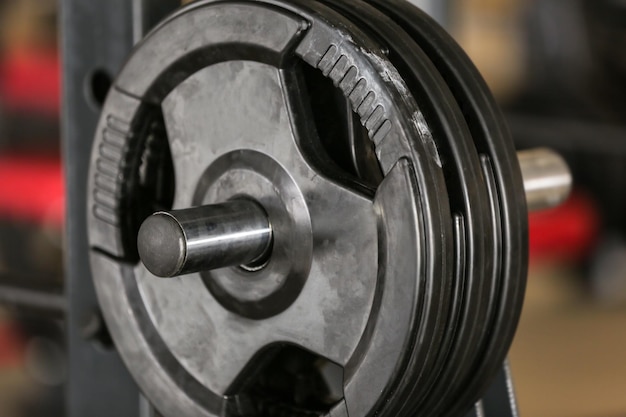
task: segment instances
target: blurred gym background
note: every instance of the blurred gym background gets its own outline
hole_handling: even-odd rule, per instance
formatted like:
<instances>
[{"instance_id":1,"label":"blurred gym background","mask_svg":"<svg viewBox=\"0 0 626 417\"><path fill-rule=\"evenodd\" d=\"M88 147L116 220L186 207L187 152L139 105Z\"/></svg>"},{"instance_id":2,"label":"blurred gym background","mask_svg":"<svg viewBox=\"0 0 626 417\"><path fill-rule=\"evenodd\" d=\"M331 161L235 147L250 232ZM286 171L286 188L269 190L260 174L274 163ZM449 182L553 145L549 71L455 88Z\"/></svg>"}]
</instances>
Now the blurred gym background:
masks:
<instances>
[{"instance_id":1,"label":"blurred gym background","mask_svg":"<svg viewBox=\"0 0 626 417\"><path fill-rule=\"evenodd\" d=\"M569 201L559 209L531 215L531 271L524 314L510 357L522 417L626 417L626 93L626 0L414 0L435 15L457 38L481 70L504 108L519 148L549 146L563 153L574 170L576 189ZM60 68L58 44L57 2L53 0L0 0L0 305L0 415L6 417L62 417L66 362L63 332L63 269L62 265L64 198L62 163L60 157ZM99 74L91 85L85 85L86 94L103 96L113 74ZM38 312L20 308L24 296L39 306ZM56 297L37 298L42 292L52 292ZM84 331L92 331L88 321Z\"/></svg>"}]
</instances>

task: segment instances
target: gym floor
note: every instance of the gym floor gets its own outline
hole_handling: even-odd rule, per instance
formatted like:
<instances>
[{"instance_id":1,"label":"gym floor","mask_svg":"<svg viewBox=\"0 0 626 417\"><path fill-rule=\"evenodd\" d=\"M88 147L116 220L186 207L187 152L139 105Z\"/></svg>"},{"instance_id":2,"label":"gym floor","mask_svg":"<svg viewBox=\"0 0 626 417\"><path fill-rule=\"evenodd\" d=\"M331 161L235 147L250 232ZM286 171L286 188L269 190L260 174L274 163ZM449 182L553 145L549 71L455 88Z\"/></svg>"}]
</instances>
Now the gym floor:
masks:
<instances>
[{"instance_id":1,"label":"gym floor","mask_svg":"<svg viewBox=\"0 0 626 417\"><path fill-rule=\"evenodd\" d=\"M545 265L531 269L525 305L521 322L510 356L511 363L521 416L537 417L626 417L626 308L622 305L605 306L591 301L581 285L577 272Z\"/></svg>"}]
</instances>

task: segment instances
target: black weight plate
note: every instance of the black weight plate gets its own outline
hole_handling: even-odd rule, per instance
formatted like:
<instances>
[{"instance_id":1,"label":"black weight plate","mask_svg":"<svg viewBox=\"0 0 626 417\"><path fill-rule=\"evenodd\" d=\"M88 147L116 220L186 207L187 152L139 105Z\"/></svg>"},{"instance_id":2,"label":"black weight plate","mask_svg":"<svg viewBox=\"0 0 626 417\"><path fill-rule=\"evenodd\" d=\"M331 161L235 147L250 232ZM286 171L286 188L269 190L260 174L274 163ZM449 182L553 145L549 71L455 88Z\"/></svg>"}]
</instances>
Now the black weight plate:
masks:
<instances>
[{"instance_id":1,"label":"black weight plate","mask_svg":"<svg viewBox=\"0 0 626 417\"><path fill-rule=\"evenodd\" d=\"M441 366L436 387L428 392L427 396L419 395L417 386L407 397L412 399L398 413L402 415L409 415L422 412L437 413L440 406L444 407L453 401L455 382L466 380L472 373L476 362L482 358L482 348L490 334L493 312L498 293L500 278L496 272L500 265L499 252L500 240L499 223L494 216L489 215L488 221L491 226L492 240L486 249L487 257L484 275L478 275L478 282L473 284L471 282L457 281L455 289L458 293L472 290L471 285L482 285L483 297L483 315L480 319L473 321L466 319L456 326L453 321L449 326L451 331L456 329L456 333L448 332L448 339L439 353L438 362ZM492 172L485 167L485 163L481 157L480 168L484 173L489 191L487 202L490 208L494 203L491 182ZM474 304L461 298L460 305L453 308L464 308L466 311L460 311L464 319ZM435 408L429 403L434 399L448 398L444 401L440 401ZM398 55L406 54L406 49L399 48L395 50ZM472 138L470 138L471 148L475 150ZM446 348L453 340L454 344L450 349ZM451 316L455 317L458 312L453 311ZM417 72L414 67L412 74ZM412 76L405 72L406 77ZM452 141L459 140L456 136ZM456 234L461 237L461 232ZM498 210L490 210L497 213Z\"/></svg>"},{"instance_id":2,"label":"black weight plate","mask_svg":"<svg viewBox=\"0 0 626 417\"><path fill-rule=\"evenodd\" d=\"M465 287L466 295L463 304L464 311L457 329L456 342L452 355L445 359L446 348L428 352L433 355L434 369L428 369L427 364L418 358L411 371L416 372L411 392L402 394L409 398L409 405L414 406L426 393L422 378L437 376L444 365L460 371L461 375L469 373L487 329L490 296L493 291L493 280L485 279L492 268L492 257L486 258L484 254L493 252L493 230L488 206L489 200L480 162L473 141L461 112L443 80L424 54L400 28L392 29L394 24L374 10L355 2L337 0L327 2L360 24L365 24L389 45L389 58L400 70L426 115L426 122L433 125L436 141L445 156L444 169L447 175L448 187L453 205L452 212L462 213L467 227L466 236L467 259L466 282L456 283ZM452 331L455 327L451 322L447 327Z\"/></svg>"},{"instance_id":3,"label":"black weight plate","mask_svg":"<svg viewBox=\"0 0 626 417\"><path fill-rule=\"evenodd\" d=\"M467 350L462 350L456 349L452 351L454 355L450 357L446 358L447 350L441 351L439 359L441 366L447 365L449 370L453 370L453 377L461 379L465 375L461 372L470 372L475 359L471 354L467 354ZM486 318L476 321L462 329L473 338L469 344L462 338L457 339L457 346L476 346L473 355L476 356L480 345L476 340L483 340L488 331L489 319ZM496 291L497 280L483 278L485 282L479 282L479 285L487 285L489 294L488 300L491 300L492 296ZM417 393L414 392L409 395L411 399L410 405L413 405L419 401L420 397L416 398ZM461 282L457 282L458 285L467 287L467 283ZM467 303L463 305L468 308L471 303ZM463 291L457 286L456 291ZM484 317L490 317L489 312ZM450 339L455 335L449 334ZM450 325L451 330L456 327ZM459 362L464 366L458 366ZM408 411L404 409L403 413ZM449 380L444 378L443 381ZM446 374L443 376L450 376Z\"/></svg>"},{"instance_id":4,"label":"black weight plate","mask_svg":"<svg viewBox=\"0 0 626 417\"><path fill-rule=\"evenodd\" d=\"M520 316L526 279L528 257L527 248L527 212L522 180L513 143L501 112L484 80L470 59L450 35L425 13L407 2L398 0L367 0L390 16L409 33L424 50L445 79L462 109L482 158L486 176L494 189L497 200L493 202L495 218L501 231L496 250L495 274L501 275L501 290L493 304L495 316L488 342L483 349L482 361L477 364L469 381L458 381L454 404L444 415L454 417L470 406L480 393L484 391L499 368L510 346Z\"/></svg>"},{"instance_id":5,"label":"black weight plate","mask_svg":"<svg viewBox=\"0 0 626 417\"><path fill-rule=\"evenodd\" d=\"M222 344L224 355L211 357L212 348L196 356L196 347L204 348L219 338L205 339L216 332L203 326L209 322L229 337L244 338L262 333L261 342L308 345L292 335L307 336L307 326L298 325L305 319L314 320L317 316L304 317L299 311L318 313L331 309L338 314L316 321L315 344L330 349L353 327L346 326L331 335L325 332L349 314L341 300L352 295L333 291L329 303L317 303L314 285L308 289L313 309L293 308L289 332L272 327L278 319L265 323L228 314L200 287L198 292L181 280L157 281L146 275L131 250L134 230L123 223L128 217L143 216L133 207L139 198L151 198L137 192L141 157L148 145L151 122L167 120L171 100L192 100L196 91L208 92L231 86L233 78L228 70L236 60L255 64L251 67L273 77L283 76L295 109L301 109L306 92L296 80L298 65L310 65L338 84L345 95L350 97L379 153L377 157L386 176L379 188L385 200L375 207L378 221L365 225L380 231L379 270L385 276L378 280L376 267L350 276L351 280L373 275L372 282L386 290L376 294L364 318L365 329L350 339L356 343L338 354L345 368L344 402L329 412L333 415L365 416L378 411L385 414L391 393L408 366L413 344L418 335L428 342L442 337L444 323L426 319L423 327L419 319L440 317L449 311L449 287L452 280L452 219L446 184L439 156L428 127L411 120L420 110L397 71L384 57L383 48L356 26L328 8L312 1L262 1L220 2L202 1L189 5L162 23L139 46L120 74L104 106L93 150L88 200L92 267L101 305L119 351L147 396L168 416L223 416L249 414L250 403L238 380L212 388L220 372L207 372L225 362L237 347L257 349L256 340ZM254 104L257 125L281 125L287 133L312 127L306 111L275 119L257 116L271 108L256 91L275 93L280 81L241 88L242 96ZM190 105L182 116L203 112L193 120L201 125L200 134L223 122L208 106ZM213 148L193 153L179 143L171 147L176 168L188 158L213 158ZM266 134L257 146L270 146L278 151L277 136ZM188 198L195 190L182 175L176 179ZM309 186L304 194L312 205L323 199ZM233 109L237 97L227 93L221 95ZM222 78L210 78L216 64L228 64L217 69ZM325 223L343 230L332 215ZM286 178L277 167L273 172L280 181ZM297 129L287 129L285 123L295 120ZM359 313L365 302L351 305ZM248 86L243 75L236 86ZM315 255L323 256L334 253L328 249ZM196 314L186 314L193 302ZM259 130L245 130L256 138ZM294 162L282 157L284 167ZM186 81L184 93L176 88ZM236 325L228 326L225 320L233 320ZM206 165L197 164L199 174ZM171 344L185 351L173 351ZM167 328L158 327L167 319ZM194 326L183 325L193 319Z\"/></svg>"}]
</instances>

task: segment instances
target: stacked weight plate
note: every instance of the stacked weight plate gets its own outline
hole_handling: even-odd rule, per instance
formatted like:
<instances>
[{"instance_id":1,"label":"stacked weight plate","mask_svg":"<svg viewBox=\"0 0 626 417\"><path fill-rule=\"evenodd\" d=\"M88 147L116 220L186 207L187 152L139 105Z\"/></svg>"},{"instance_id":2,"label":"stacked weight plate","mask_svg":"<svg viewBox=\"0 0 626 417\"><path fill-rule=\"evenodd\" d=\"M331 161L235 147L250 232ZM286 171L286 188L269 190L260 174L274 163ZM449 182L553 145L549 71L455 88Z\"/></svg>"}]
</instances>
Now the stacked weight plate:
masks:
<instances>
[{"instance_id":1,"label":"stacked weight plate","mask_svg":"<svg viewBox=\"0 0 626 417\"><path fill-rule=\"evenodd\" d=\"M456 178L451 166L446 167L448 192L453 196L451 210L455 215L456 248L464 248L465 256L456 255L456 280L453 285L453 304L444 344L439 352L436 382L426 390L410 381L410 394L399 394L395 412L401 415L462 415L486 388L510 346L523 301L527 260L526 210L521 176L512 142L500 111L484 81L470 60L454 40L431 18L417 8L402 0L370 0L371 9L358 1L327 1L330 6L348 16L357 24L368 29L389 48L388 57L400 71L431 125L435 127L434 137L440 151L450 152L444 157L447 165L457 164Z\"/></svg>"},{"instance_id":2,"label":"stacked weight plate","mask_svg":"<svg viewBox=\"0 0 626 417\"><path fill-rule=\"evenodd\" d=\"M527 264L527 213L522 179L513 144L491 94L472 63L445 31L418 9L401 0L263 0L246 2L205 0L192 3L168 18L140 43L116 81L104 107L92 155L88 206L92 269L103 312L120 353L142 389L164 416L433 416L463 416L482 395L505 358L521 311ZM136 248L139 225L151 212L216 204L241 196L258 200L274 228L273 254L260 266L201 271L168 280L156 278L140 262ZM306 397L291 387L276 389L271 369L306 369L294 379L320 385L324 360L342 368L339 395L329 396L327 389L308 389ZM301 349L286 358L279 353L287 345ZM221 371L235 375L229 381Z\"/></svg>"}]
</instances>

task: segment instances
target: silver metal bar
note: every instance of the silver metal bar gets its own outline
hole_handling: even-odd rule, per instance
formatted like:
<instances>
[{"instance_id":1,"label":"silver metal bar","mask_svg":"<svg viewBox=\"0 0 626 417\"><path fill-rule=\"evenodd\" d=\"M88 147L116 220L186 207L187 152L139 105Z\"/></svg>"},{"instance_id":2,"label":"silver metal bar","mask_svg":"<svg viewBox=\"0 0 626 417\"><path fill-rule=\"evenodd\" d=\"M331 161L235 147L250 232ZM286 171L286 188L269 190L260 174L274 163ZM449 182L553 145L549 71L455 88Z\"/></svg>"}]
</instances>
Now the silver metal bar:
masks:
<instances>
[{"instance_id":1,"label":"silver metal bar","mask_svg":"<svg viewBox=\"0 0 626 417\"><path fill-rule=\"evenodd\" d=\"M142 261L148 270L158 277L172 277L207 270L239 265L253 267L262 263L270 248L272 240L272 230L266 213L260 205L250 200L235 200L226 203L168 212L158 212L146 219L139 230L138 239L138 250Z\"/></svg>"},{"instance_id":2,"label":"silver metal bar","mask_svg":"<svg viewBox=\"0 0 626 417\"><path fill-rule=\"evenodd\" d=\"M518 157L522 173L528 208L531 211L536 211L556 207L567 199L572 189L572 174L566 162L558 153L546 148L535 149L518 152Z\"/></svg>"},{"instance_id":3,"label":"silver metal bar","mask_svg":"<svg viewBox=\"0 0 626 417\"><path fill-rule=\"evenodd\" d=\"M260 268L267 259L272 240L272 229L266 213L260 205L250 200L235 200L224 203L168 212L158 212L146 219L139 230L138 239L138 250L142 261L148 270L158 277L171 277L231 266L240 266L251 269ZM539 210L557 206L567 198L572 188L572 176L566 163L560 155L546 148L539 148L518 153L529 210Z\"/></svg>"},{"instance_id":4,"label":"silver metal bar","mask_svg":"<svg viewBox=\"0 0 626 417\"><path fill-rule=\"evenodd\" d=\"M4 307L13 308L19 311L32 312L44 312L56 317L61 317L65 315L67 308L67 303L64 294L53 292L49 292L42 290L30 289L4 284L0 284L0 304Z\"/></svg>"}]
</instances>

